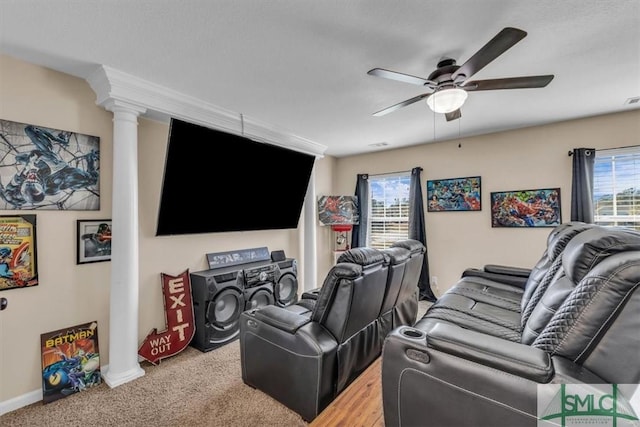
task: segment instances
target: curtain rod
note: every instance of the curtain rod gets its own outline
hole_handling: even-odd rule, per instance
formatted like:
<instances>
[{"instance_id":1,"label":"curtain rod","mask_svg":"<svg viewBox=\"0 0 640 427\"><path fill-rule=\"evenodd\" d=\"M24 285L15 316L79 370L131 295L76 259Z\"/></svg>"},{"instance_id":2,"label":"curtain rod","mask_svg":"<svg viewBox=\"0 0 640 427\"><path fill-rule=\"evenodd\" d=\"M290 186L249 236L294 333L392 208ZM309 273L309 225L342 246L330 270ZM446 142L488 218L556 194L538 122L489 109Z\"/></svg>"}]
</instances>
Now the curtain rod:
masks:
<instances>
[{"instance_id":1,"label":"curtain rod","mask_svg":"<svg viewBox=\"0 0 640 427\"><path fill-rule=\"evenodd\" d=\"M413 168L409 170L397 171L389 172L374 174L369 173L368 176L372 176L374 177L378 176L391 175L403 173L411 173L411 172Z\"/></svg>"},{"instance_id":2,"label":"curtain rod","mask_svg":"<svg viewBox=\"0 0 640 427\"><path fill-rule=\"evenodd\" d=\"M606 148L602 148L598 149L594 148L595 151L614 150L616 149L631 148L636 147L640 147L640 145L629 145L631 146L614 147ZM572 156L573 154L573 150L569 150L568 152L568 156Z\"/></svg>"}]
</instances>

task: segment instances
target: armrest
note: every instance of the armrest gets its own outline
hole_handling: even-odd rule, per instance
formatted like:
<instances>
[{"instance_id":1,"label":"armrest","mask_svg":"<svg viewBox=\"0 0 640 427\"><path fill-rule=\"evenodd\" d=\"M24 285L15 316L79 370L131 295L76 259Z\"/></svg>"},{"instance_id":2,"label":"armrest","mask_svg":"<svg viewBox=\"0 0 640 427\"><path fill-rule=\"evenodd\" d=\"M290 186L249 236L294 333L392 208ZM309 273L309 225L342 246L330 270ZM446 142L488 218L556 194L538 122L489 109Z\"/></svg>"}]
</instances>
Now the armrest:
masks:
<instances>
[{"instance_id":1,"label":"armrest","mask_svg":"<svg viewBox=\"0 0 640 427\"><path fill-rule=\"evenodd\" d=\"M509 341L444 323L438 323L427 334L427 346L436 350L469 360L540 383L546 383L550 381L554 373L550 355L542 350L526 345Z\"/></svg>"},{"instance_id":2,"label":"armrest","mask_svg":"<svg viewBox=\"0 0 640 427\"><path fill-rule=\"evenodd\" d=\"M303 293L301 297L303 299L312 299L317 300L321 288L317 288L310 290Z\"/></svg>"},{"instance_id":3,"label":"armrest","mask_svg":"<svg viewBox=\"0 0 640 427\"><path fill-rule=\"evenodd\" d=\"M481 277L495 282L512 286L519 288L524 289L528 279L525 277L496 273L488 272L484 270L470 268L463 271L462 277L467 277L471 276L476 277Z\"/></svg>"},{"instance_id":4,"label":"armrest","mask_svg":"<svg viewBox=\"0 0 640 427\"><path fill-rule=\"evenodd\" d=\"M254 318L274 327L289 333L293 334L301 327L310 322L310 318L287 310L281 307L273 305L268 305L254 312Z\"/></svg>"},{"instance_id":5,"label":"armrest","mask_svg":"<svg viewBox=\"0 0 640 427\"><path fill-rule=\"evenodd\" d=\"M490 273L503 274L513 276L528 278L531 272L531 269L519 267L508 266L491 264L484 265L484 271Z\"/></svg>"}]
</instances>

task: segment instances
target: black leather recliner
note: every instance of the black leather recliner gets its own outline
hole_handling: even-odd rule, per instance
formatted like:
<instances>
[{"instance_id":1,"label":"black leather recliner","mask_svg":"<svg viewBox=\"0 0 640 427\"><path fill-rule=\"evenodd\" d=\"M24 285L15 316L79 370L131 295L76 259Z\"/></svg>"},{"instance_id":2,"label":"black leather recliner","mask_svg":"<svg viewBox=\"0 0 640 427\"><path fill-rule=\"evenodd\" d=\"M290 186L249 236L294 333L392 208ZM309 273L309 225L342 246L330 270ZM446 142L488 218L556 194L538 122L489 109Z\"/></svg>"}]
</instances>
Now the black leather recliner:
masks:
<instances>
[{"instance_id":1,"label":"black leather recliner","mask_svg":"<svg viewBox=\"0 0 640 427\"><path fill-rule=\"evenodd\" d=\"M240 320L240 341L242 378L245 383L264 392L299 414L307 421L313 420L335 397L380 355L383 341L380 337L378 318L381 310L388 278L389 257L377 250L370 248L355 248L342 255L339 262L329 272L310 311L300 303L287 307L269 306L244 312Z\"/></svg>"},{"instance_id":2,"label":"black leather recliner","mask_svg":"<svg viewBox=\"0 0 640 427\"><path fill-rule=\"evenodd\" d=\"M553 231L545 256L528 275L525 289L486 277L465 276L439 299L413 327L404 326L394 329L384 341L382 375L384 417L386 426L432 425L437 426L536 426L538 421L538 394L547 384L639 384L640 380L640 333L640 234L629 230L572 224ZM634 387L624 389L624 397L629 399ZM506 269L491 273L509 275ZM578 228L583 229L577 233L567 231Z\"/></svg>"},{"instance_id":3,"label":"black leather recliner","mask_svg":"<svg viewBox=\"0 0 640 427\"><path fill-rule=\"evenodd\" d=\"M381 344L392 329L404 325L413 325L417 319L419 289L417 285L421 274L426 247L419 241L412 239L404 239L393 243L391 247L382 251L388 258L389 270L382 307L378 317ZM321 288L317 288L303 293L298 305L304 307L309 310L313 310ZM347 251L338 258L338 262L349 262L352 256L352 251Z\"/></svg>"},{"instance_id":4,"label":"black leather recliner","mask_svg":"<svg viewBox=\"0 0 640 427\"><path fill-rule=\"evenodd\" d=\"M405 267L405 271L396 302L393 311L393 327L395 328L404 325L413 325L417 319L419 291L418 284L424 263L424 258L426 255L426 248L422 242L412 239L403 239L392 244L392 250L395 248L402 248L408 250L408 259Z\"/></svg>"}]
</instances>

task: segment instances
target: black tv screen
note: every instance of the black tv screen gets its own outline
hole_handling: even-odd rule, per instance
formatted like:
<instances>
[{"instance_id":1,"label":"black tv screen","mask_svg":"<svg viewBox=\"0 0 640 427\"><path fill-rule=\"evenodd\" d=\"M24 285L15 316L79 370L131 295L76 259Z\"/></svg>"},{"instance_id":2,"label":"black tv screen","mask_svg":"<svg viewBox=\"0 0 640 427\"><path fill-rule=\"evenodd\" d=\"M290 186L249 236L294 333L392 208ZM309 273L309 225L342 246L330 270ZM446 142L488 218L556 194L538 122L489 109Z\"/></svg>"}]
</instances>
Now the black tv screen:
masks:
<instances>
[{"instance_id":1,"label":"black tv screen","mask_svg":"<svg viewBox=\"0 0 640 427\"><path fill-rule=\"evenodd\" d=\"M297 228L315 158L311 155L265 143L254 141L248 138L178 120L171 119L156 236L222 232Z\"/></svg>"}]
</instances>

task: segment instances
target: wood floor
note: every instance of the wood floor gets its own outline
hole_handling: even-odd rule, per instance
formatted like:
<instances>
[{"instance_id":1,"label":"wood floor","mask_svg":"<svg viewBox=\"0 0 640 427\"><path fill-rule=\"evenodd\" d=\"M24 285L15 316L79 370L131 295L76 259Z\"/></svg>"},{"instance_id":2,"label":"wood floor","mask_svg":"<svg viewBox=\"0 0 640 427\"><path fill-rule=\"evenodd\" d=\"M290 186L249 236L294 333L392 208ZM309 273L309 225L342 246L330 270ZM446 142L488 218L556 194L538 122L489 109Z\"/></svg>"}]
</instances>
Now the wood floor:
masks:
<instances>
[{"instance_id":1,"label":"wood floor","mask_svg":"<svg viewBox=\"0 0 640 427\"><path fill-rule=\"evenodd\" d=\"M384 421L382 405L382 390L381 377L382 357L379 357L357 378L322 412L308 425L312 427L384 427ZM421 318L432 304L431 302L422 300L419 304L417 319Z\"/></svg>"},{"instance_id":2,"label":"wood floor","mask_svg":"<svg viewBox=\"0 0 640 427\"><path fill-rule=\"evenodd\" d=\"M382 406L381 381L381 358L378 358L353 382L322 412L310 423L310 427L327 427L331 426L356 427L384 427L384 422Z\"/></svg>"}]
</instances>

